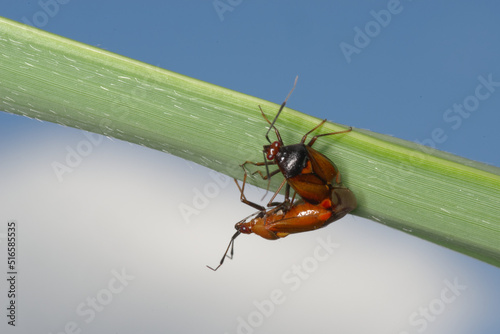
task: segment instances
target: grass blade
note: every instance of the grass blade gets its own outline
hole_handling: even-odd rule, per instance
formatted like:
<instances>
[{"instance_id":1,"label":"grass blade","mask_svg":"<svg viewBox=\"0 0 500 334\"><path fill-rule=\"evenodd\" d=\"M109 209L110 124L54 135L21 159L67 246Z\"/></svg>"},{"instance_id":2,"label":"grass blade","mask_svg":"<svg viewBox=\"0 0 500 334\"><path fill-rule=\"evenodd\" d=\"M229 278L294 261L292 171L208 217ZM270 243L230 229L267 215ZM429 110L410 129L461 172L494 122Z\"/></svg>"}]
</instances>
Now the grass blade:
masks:
<instances>
[{"instance_id":1,"label":"grass blade","mask_svg":"<svg viewBox=\"0 0 500 334\"><path fill-rule=\"evenodd\" d=\"M246 160L260 161L266 125L259 112L258 105L272 118L279 108L276 104L197 80L51 34L4 18L0 18L0 110L78 128L146 146L182 157L237 178L242 178L242 171L238 165ZM314 147L334 160L342 173L344 183L355 192L359 205L354 214L366 217L500 267L500 169L465 159L395 138L358 129L347 134L321 138ZM287 108L280 117L277 124L285 143L296 143L310 129L318 123L318 119ZM327 123L318 131L331 132L346 128L333 123ZM265 189L267 183L256 178L249 181ZM282 180L273 178L273 188Z\"/></svg>"}]
</instances>

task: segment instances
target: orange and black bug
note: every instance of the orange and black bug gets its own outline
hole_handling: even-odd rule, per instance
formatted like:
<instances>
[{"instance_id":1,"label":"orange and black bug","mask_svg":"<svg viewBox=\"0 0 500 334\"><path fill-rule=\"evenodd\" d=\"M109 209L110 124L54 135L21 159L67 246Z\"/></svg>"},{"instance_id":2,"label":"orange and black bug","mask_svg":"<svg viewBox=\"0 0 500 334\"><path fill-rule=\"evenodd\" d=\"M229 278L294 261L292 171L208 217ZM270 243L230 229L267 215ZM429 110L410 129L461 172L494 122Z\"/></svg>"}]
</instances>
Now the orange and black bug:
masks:
<instances>
[{"instance_id":1,"label":"orange and black bug","mask_svg":"<svg viewBox=\"0 0 500 334\"><path fill-rule=\"evenodd\" d=\"M304 135L300 143L291 145L284 145L279 131L274 125L295 87L297 79L296 77L294 86L281 106L272 123L270 122L259 105L263 118L271 125L265 136L270 145L264 145L263 153L265 157L265 162L256 162L247 161L242 165L243 169L245 164L253 164L259 166L266 165L266 176L259 171L258 172L262 177L270 182L270 178L280 172L282 173L285 179L269 202L269 206L286 182L286 189L290 186L294 189L296 193L306 201L314 204L318 204L324 200L332 197L332 193L339 189L345 189L341 181L341 177L338 169L334 163L326 156L311 147L319 137L351 132L352 128L346 130L316 135L306 145L305 143L308 136L326 122L326 118L311 130ZM277 138L273 143L269 138L269 133L273 128ZM269 173L268 165L277 165L278 169ZM352 210L356 205L356 201L354 195L352 195ZM345 193L345 190L339 190L339 193Z\"/></svg>"},{"instance_id":2,"label":"orange and black bug","mask_svg":"<svg viewBox=\"0 0 500 334\"><path fill-rule=\"evenodd\" d=\"M319 137L348 132L353 129L317 135L312 138L306 146L306 137L327 121L325 120L305 134L299 144L285 146L278 130L274 125L294 88L293 87L272 122L268 120L262 109L260 109L264 119L271 125L265 136L270 145L265 145L263 151L266 161L258 163L247 161L241 165L245 172L242 188L235 179L241 194L241 201L260 211L242 220L235 225L236 232L232 237L219 264L215 269L210 266L206 266L215 271L222 265L226 257L232 258L235 240L241 233L246 234L254 233L266 239L273 240L285 237L290 234L310 231L323 227L343 217L357 206L356 198L352 192L342 184L339 171L333 162L327 157L313 149L312 146ZM284 175L285 179L269 202L268 207L275 206L267 210L262 206L247 200L244 195L247 173L244 166L248 163L260 166L266 165L266 176L259 171L258 172L265 180L280 172ZM285 200L281 203L273 203L274 198L285 184ZM289 198L290 186L302 198L295 202ZM275 132L277 140L271 143L269 133L272 128ZM279 169L269 173L268 165L277 165ZM230 255L226 255L231 250Z\"/></svg>"},{"instance_id":3,"label":"orange and black bug","mask_svg":"<svg viewBox=\"0 0 500 334\"><path fill-rule=\"evenodd\" d=\"M337 189L331 199L329 198L325 199L318 204L314 204L301 200L294 202L287 199L282 203L268 210L258 204L248 201L244 195L245 176L242 187L235 181L241 192L241 200L245 203L259 210L258 212L238 222L235 226L236 232L232 237L226 250L217 268L207 267L215 271L222 265L226 257L232 258L234 249L234 242L237 236L241 234L249 234L253 233L269 240L274 240L285 237L290 234L310 231L324 227L333 222L343 217L352 210L352 194L349 189L344 188ZM230 255L227 255L230 249L231 249Z\"/></svg>"}]
</instances>

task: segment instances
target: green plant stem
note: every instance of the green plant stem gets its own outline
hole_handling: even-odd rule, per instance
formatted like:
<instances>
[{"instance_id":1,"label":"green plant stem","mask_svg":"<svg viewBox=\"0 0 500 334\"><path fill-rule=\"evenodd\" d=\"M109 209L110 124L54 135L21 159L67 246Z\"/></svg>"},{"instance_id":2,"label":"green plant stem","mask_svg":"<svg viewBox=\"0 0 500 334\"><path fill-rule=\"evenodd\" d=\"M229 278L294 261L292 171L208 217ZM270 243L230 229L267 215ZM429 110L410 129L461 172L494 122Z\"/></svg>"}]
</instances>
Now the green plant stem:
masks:
<instances>
[{"instance_id":1,"label":"green plant stem","mask_svg":"<svg viewBox=\"0 0 500 334\"><path fill-rule=\"evenodd\" d=\"M261 161L266 125L258 109L259 104L271 119L280 107L273 103L197 80L45 32L4 18L0 18L0 110L78 128L146 146L182 157L239 179L244 175L239 165L246 160ZM358 207L353 214L371 219L500 267L500 169L458 157L409 142L359 129L343 135L322 137L314 147L335 161L341 172L344 182L358 197ZM303 135L317 124L319 120L286 107L277 124L285 143L297 143ZM319 131L323 133L337 131L346 127L327 122ZM262 187L267 185L265 181L253 177L250 182ZM282 180L278 177L273 177L272 187L276 187Z\"/></svg>"}]
</instances>

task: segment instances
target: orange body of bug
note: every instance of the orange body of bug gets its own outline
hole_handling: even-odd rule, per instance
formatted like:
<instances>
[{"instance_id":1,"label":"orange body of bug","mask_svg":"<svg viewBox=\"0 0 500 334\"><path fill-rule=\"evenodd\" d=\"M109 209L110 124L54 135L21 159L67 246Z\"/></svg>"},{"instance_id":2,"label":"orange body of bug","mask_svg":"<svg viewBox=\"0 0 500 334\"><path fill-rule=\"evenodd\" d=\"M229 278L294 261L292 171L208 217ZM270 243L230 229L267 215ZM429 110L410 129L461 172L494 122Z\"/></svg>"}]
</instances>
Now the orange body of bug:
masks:
<instances>
[{"instance_id":1,"label":"orange body of bug","mask_svg":"<svg viewBox=\"0 0 500 334\"><path fill-rule=\"evenodd\" d=\"M326 156L312 148L310 144L306 145L302 142L298 144L292 145L282 146L282 142L275 141L273 146L279 150L269 150L269 146L264 147L265 151L269 153L265 156L278 166L279 170L284 176L288 185L292 187L298 195L307 201L314 203L319 203L325 199L330 198L333 189L339 188L343 188L339 171L336 165Z\"/></svg>"},{"instance_id":2,"label":"orange body of bug","mask_svg":"<svg viewBox=\"0 0 500 334\"><path fill-rule=\"evenodd\" d=\"M300 200L296 202L292 205L286 202L276 207L261 213L251 220L238 222L235 226L236 230L244 234L249 234L254 233L266 239L273 240L285 237L290 234L309 231L324 227L333 222L345 216L351 209L351 204L354 196L348 188L341 188L334 192L334 201L327 199L318 204L314 204Z\"/></svg>"},{"instance_id":3,"label":"orange body of bug","mask_svg":"<svg viewBox=\"0 0 500 334\"><path fill-rule=\"evenodd\" d=\"M324 200L318 204L307 202L302 199L292 203L287 199L282 203L272 208L267 210L254 203L247 201L243 194L243 188L240 188L242 201L260 210L249 221L247 217L235 225L236 232L232 237L222 258L218 266L214 268L206 266L215 271L222 265L226 257L232 258L233 253L234 241L239 234L256 234L268 240L274 240L285 237L290 234L310 231L327 226L329 224L343 217L352 210L353 204L355 207L356 199L353 194L347 187L333 189L331 198ZM227 254L231 248L231 254Z\"/></svg>"}]
</instances>

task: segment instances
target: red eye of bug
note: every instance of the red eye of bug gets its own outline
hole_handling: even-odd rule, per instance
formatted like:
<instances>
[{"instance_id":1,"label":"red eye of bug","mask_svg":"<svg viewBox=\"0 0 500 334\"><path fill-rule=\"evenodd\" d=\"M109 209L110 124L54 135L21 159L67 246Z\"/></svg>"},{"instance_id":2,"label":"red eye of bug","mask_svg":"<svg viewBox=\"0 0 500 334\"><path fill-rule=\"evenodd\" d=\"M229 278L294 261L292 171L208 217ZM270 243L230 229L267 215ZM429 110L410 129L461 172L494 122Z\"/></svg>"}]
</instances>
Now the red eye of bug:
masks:
<instances>
[{"instance_id":1,"label":"red eye of bug","mask_svg":"<svg viewBox=\"0 0 500 334\"><path fill-rule=\"evenodd\" d=\"M252 233L251 228L247 225L244 224L244 221L241 221L236 224L235 225L235 229L240 232L244 234L250 234Z\"/></svg>"},{"instance_id":2,"label":"red eye of bug","mask_svg":"<svg viewBox=\"0 0 500 334\"><path fill-rule=\"evenodd\" d=\"M276 155L279 151L281 145L280 144L278 141L275 141L268 147L266 156L268 160L274 160Z\"/></svg>"}]
</instances>

